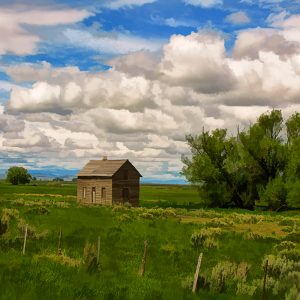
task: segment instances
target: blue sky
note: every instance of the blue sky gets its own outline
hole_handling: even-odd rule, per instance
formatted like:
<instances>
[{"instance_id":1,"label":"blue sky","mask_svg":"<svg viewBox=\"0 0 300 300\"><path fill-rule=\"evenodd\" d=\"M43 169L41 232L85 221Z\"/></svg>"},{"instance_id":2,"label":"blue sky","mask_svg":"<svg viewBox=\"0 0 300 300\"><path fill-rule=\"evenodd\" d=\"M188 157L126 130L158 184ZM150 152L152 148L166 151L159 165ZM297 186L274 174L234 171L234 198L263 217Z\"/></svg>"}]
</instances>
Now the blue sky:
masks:
<instances>
[{"instance_id":1,"label":"blue sky","mask_svg":"<svg viewBox=\"0 0 300 300\"><path fill-rule=\"evenodd\" d=\"M58 173L72 175L88 161L106 155L112 158L129 158L137 166L147 181L181 182L181 155L188 155L189 150L184 140L185 135L190 133L196 134L202 126L210 130L219 127L228 127L231 131L239 124L244 125L253 120L261 113L275 107L282 109L286 116L299 110L300 92L300 0L168 0L58 1L25 0L11 1L2 0L0 4L0 107L0 173L4 173L9 166L22 164L37 174Z\"/></svg>"}]
</instances>

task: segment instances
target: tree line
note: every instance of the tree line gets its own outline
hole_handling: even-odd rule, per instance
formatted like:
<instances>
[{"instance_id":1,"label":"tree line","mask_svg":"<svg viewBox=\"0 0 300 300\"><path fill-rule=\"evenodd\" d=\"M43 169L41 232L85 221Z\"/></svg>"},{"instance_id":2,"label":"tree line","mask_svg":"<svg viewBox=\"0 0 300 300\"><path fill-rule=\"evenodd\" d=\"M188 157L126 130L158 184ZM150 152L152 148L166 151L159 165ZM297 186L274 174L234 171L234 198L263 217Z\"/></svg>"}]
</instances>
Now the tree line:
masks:
<instances>
[{"instance_id":1,"label":"tree line","mask_svg":"<svg viewBox=\"0 0 300 300\"><path fill-rule=\"evenodd\" d=\"M190 157L186 156L182 158L184 165L182 173L190 183L198 186L202 198L206 205L212 207L232 207L254 209L258 201L267 205L269 209L275 210L291 208L300 208L300 113L296 112L285 121L280 110L273 110L263 114L252 124L248 128L241 131L238 129L235 136L230 136L227 129L217 129L211 132L203 130L199 135L188 135L186 139L191 151Z\"/></svg>"}]
</instances>

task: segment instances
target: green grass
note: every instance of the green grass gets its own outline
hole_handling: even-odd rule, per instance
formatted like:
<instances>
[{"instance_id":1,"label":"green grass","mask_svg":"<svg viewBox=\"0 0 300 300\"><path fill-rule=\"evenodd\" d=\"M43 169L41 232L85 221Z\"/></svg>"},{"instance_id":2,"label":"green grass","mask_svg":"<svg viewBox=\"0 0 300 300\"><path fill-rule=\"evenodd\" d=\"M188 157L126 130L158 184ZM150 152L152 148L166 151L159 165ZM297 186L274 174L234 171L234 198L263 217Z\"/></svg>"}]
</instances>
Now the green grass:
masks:
<instances>
[{"instance_id":1,"label":"green grass","mask_svg":"<svg viewBox=\"0 0 300 300\"><path fill-rule=\"evenodd\" d=\"M214 293L206 283L194 296L184 282L193 276L199 252L204 252L201 270L201 280L205 277L209 281L214 267L221 261L246 262L251 266L247 282L261 281L263 274L262 262L265 255L276 254L273 246L288 238L288 232L279 230L299 224L299 214L293 214L265 212L250 212L239 210L208 210L204 209L186 210L200 203L197 193L191 186L155 186L149 185L141 187L141 208L85 206L76 204L76 185L72 184L54 185L46 184L34 186L12 186L2 182L0 186L0 219L5 209L16 209L19 213L16 218L12 218L8 232L0 237L0 299L225 299L261 299L261 292L259 287L254 296L236 295L236 283L229 279L226 290L221 293ZM191 243L192 234L202 229L214 226L211 220L220 221L221 235L216 238L219 248L193 247ZM101 237L100 271L89 273L82 261L85 244L89 242L96 245L98 236ZM39 233L45 233L41 239L28 238L26 255L22 257L23 232L17 229L18 223L22 219ZM137 276L143 253L144 239L149 243L145 277ZM260 227L262 237L255 239L245 239L245 235L249 230L254 232ZM60 227L62 231L62 256L56 256ZM286 290L276 296L268 289L269 299L284 299ZM80 263L77 267L62 263L67 259ZM154 206L165 207L167 203L175 209L148 208ZM45 214L39 214L39 206L43 204Z\"/></svg>"}]
</instances>

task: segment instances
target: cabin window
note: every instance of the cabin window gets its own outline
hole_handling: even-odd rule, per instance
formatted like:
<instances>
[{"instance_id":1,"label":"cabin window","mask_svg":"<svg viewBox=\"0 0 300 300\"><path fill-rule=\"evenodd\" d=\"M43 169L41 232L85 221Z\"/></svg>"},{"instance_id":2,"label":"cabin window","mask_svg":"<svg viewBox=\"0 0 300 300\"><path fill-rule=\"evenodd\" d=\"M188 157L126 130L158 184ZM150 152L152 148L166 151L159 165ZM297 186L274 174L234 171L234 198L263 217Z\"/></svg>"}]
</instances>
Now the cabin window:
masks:
<instances>
[{"instance_id":1,"label":"cabin window","mask_svg":"<svg viewBox=\"0 0 300 300\"><path fill-rule=\"evenodd\" d=\"M102 187L101 192L101 198L102 200L106 200L106 188L104 187Z\"/></svg>"},{"instance_id":2,"label":"cabin window","mask_svg":"<svg viewBox=\"0 0 300 300\"><path fill-rule=\"evenodd\" d=\"M128 180L128 170L124 170L123 176L124 174L124 180Z\"/></svg>"},{"instance_id":3,"label":"cabin window","mask_svg":"<svg viewBox=\"0 0 300 300\"><path fill-rule=\"evenodd\" d=\"M127 188L123 188L122 193L123 198L123 202L129 202L130 199L129 194L129 189Z\"/></svg>"},{"instance_id":4,"label":"cabin window","mask_svg":"<svg viewBox=\"0 0 300 300\"><path fill-rule=\"evenodd\" d=\"M86 196L86 187L83 187L83 197L85 200Z\"/></svg>"},{"instance_id":5,"label":"cabin window","mask_svg":"<svg viewBox=\"0 0 300 300\"><path fill-rule=\"evenodd\" d=\"M93 204L96 200L96 188L94 187L92 187L92 202Z\"/></svg>"}]
</instances>

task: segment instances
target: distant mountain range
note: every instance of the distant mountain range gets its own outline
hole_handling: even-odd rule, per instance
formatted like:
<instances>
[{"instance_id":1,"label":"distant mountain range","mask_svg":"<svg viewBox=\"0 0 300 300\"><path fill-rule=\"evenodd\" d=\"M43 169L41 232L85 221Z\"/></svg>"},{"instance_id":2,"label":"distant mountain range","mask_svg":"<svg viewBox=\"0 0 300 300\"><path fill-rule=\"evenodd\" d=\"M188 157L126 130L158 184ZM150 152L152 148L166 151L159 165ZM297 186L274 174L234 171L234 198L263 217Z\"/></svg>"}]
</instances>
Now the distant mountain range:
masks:
<instances>
[{"instance_id":1,"label":"distant mountain range","mask_svg":"<svg viewBox=\"0 0 300 300\"><path fill-rule=\"evenodd\" d=\"M45 169L32 170L28 170L30 174L38 179L47 180L51 180L58 177L63 179L66 180L72 180L75 176L76 178L78 171L79 173L79 169L73 169L53 168L43 168ZM180 178L176 179L163 180L156 178L143 178L145 177L141 178L141 183L166 184L188 184L185 180ZM0 169L0 179L5 178L5 174L7 170Z\"/></svg>"}]
</instances>

